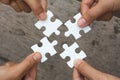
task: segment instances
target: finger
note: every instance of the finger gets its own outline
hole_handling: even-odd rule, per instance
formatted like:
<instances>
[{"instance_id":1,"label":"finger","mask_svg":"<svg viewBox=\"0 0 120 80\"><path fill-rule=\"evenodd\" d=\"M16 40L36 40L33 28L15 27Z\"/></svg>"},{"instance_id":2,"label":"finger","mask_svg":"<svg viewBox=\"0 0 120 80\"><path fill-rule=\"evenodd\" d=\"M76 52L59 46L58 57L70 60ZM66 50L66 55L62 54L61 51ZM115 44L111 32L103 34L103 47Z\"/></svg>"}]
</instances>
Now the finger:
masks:
<instances>
[{"instance_id":1,"label":"finger","mask_svg":"<svg viewBox=\"0 0 120 80\"><path fill-rule=\"evenodd\" d=\"M79 72L78 72L76 68L74 68L73 73L73 80L83 80L85 78L81 77L81 76Z\"/></svg>"},{"instance_id":2,"label":"finger","mask_svg":"<svg viewBox=\"0 0 120 80\"><path fill-rule=\"evenodd\" d=\"M112 16L113 18L113 13L111 12L109 12L104 15L98 18L97 20L99 21L103 20L101 21L107 21L111 20Z\"/></svg>"},{"instance_id":3,"label":"finger","mask_svg":"<svg viewBox=\"0 0 120 80\"><path fill-rule=\"evenodd\" d=\"M81 5L80 9L81 7L81 13L83 14L89 10L94 2L94 0L82 0L80 7Z\"/></svg>"},{"instance_id":4,"label":"finger","mask_svg":"<svg viewBox=\"0 0 120 80\"><path fill-rule=\"evenodd\" d=\"M47 12L46 14L47 9L46 11L47 7L47 0L41 0L41 5L43 9L43 13L41 13L40 17L43 21L44 20L47 18Z\"/></svg>"},{"instance_id":5,"label":"finger","mask_svg":"<svg viewBox=\"0 0 120 80\"><path fill-rule=\"evenodd\" d=\"M97 80L103 78L104 78L104 74L101 72L95 69L86 63L85 61L81 60L76 60L74 64L76 69L77 69L80 74L81 74L89 80Z\"/></svg>"},{"instance_id":6,"label":"finger","mask_svg":"<svg viewBox=\"0 0 120 80\"><path fill-rule=\"evenodd\" d=\"M0 2L6 4L10 4L10 0L0 0Z\"/></svg>"},{"instance_id":7,"label":"finger","mask_svg":"<svg viewBox=\"0 0 120 80\"><path fill-rule=\"evenodd\" d=\"M20 0L16 0L16 2L18 5L23 11L28 13L31 12L31 9L24 1Z\"/></svg>"},{"instance_id":8,"label":"finger","mask_svg":"<svg viewBox=\"0 0 120 80\"><path fill-rule=\"evenodd\" d=\"M16 12L21 12L22 10L17 4L16 2L12 0L10 4L11 7L15 9Z\"/></svg>"},{"instance_id":9,"label":"finger","mask_svg":"<svg viewBox=\"0 0 120 80\"><path fill-rule=\"evenodd\" d=\"M46 12L47 6L47 0L41 0L41 5L44 11L45 12Z\"/></svg>"},{"instance_id":10,"label":"finger","mask_svg":"<svg viewBox=\"0 0 120 80\"><path fill-rule=\"evenodd\" d=\"M23 74L27 72L35 65L40 61L41 57L40 53L34 53L30 55L26 58L26 59L19 64L18 64L17 68L16 68L19 73L19 74Z\"/></svg>"},{"instance_id":11,"label":"finger","mask_svg":"<svg viewBox=\"0 0 120 80\"><path fill-rule=\"evenodd\" d=\"M43 17L44 14L43 13L44 11L41 5L41 0L24 0L31 8L35 16L39 19L44 20L41 18L41 14Z\"/></svg>"},{"instance_id":12,"label":"finger","mask_svg":"<svg viewBox=\"0 0 120 80\"><path fill-rule=\"evenodd\" d=\"M32 68L31 69L26 75L24 79L25 80L36 80L37 72L37 65L36 65Z\"/></svg>"},{"instance_id":13,"label":"finger","mask_svg":"<svg viewBox=\"0 0 120 80\"><path fill-rule=\"evenodd\" d=\"M84 27L89 25L90 24L99 17L109 11L109 9L102 3L104 2L99 1L96 5L91 8L83 14L82 13L82 17L79 19L78 24L80 27Z\"/></svg>"},{"instance_id":14,"label":"finger","mask_svg":"<svg viewBox=\"0 0 120 80\"><path fill-rule=\"evenodd\" d=\"M16 65L16 63L12 62L7 62L4 66L10 67Z\"/></svg>"}]
</instances>

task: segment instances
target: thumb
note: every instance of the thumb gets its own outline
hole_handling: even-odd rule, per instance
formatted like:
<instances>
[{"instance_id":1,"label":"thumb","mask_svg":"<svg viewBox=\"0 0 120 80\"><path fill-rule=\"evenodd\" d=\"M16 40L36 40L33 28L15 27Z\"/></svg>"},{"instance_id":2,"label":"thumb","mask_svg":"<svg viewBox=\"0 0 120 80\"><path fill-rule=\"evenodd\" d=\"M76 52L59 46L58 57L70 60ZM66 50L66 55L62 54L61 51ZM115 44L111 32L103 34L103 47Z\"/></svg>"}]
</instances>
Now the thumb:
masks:
<instances>
[{"instance_id":1,"label":"thumb","mask_svg":"<svg viewBox=\"0 0 120 80\"><path fill-rule=\"evenodd\" d=\"M84 27L89 25L90 24L95 20L106 13L111 9L107 8L105 4L102 4L105 2L100 1L95 5L93 6L85 12L83 14L82 12L82 17L78 20L78 24L80 27Z\"/></svg>"},{"instance_id":2,"label":"thumb","mask_svg":"<svg viewBox=\"0 0 120 80\"><path fill-rule=\"evenodd\" d=\"M44 6L48 5L46 4L47 2L46 0L42 1L44 0L24 0L30 7L32 10L34 14L37 18L41 20L45 20L47 15L46 14L45 10L43 9L47 7L43 7L41 4L41 3L45 5ZM45 3L45 2L46 2L46 3Z\"/></svg>"},{"instance_id":3,"label":"thumb","mask_svg":"<svg viewBox=\"0 0 120 80\"><path fill-rule=\"evenodd\" d=\"M79 60L75 60L74 64L76 69L77 69L79 73L85 77L90 80L96 80L100 79L103 80L101 78L105 77L103 76L105 75L101 72L95 69L85 62L86 61L81 60L77 59Z\"/></svg>"},{"instance_id":4,"label":"thumb","mask_svg":"<svg viewBox=\"0 0 120 80\"><path fill-rule=\"evenodd\" d=\"M40 19L45 20L47 17L47 12L46 14L47 8L47 0L41 0L41 5L43 9L43 12L39 15Z\"/></svg>"},{"instance_id":5,"label":"thumb","mask_svg":"<svg viewBox=\"0 0 120 80\"><path fill-rule=\"evenodd\" d=\"M19 63L17 69L21 71L18 71L22 74L25 73L29 70L40 61L41 57L40 53L34 53L32 54L25 58L27 59L23 60L20 64Z\"/></svg>"}]
</instances>

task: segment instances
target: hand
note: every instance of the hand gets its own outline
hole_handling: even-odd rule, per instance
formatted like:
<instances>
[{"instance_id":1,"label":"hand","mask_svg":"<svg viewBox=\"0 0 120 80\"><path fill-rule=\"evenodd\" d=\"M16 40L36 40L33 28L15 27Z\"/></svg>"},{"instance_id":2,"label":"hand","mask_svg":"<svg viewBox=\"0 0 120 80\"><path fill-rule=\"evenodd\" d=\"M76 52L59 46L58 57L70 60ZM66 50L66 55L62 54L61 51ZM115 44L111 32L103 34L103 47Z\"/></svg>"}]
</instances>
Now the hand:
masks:
<instances>
[{"instance_id":1,"label":"hand","mask_svg":"<svg viewBox=\"0 0 120 80\"><path fill-rule=\"evenodd\" d=\"M10 5L12 7L18 12L24 11L25 12L31 12L31 10L32 10L34 14L37 18L41 20L45 20L47 16L46 13L47 4L47 0L0 0L1 3L2 1L2 3Z\"/></svg>"},{"instance_id":2,"label":"hand","mask_svg":"<svg viewBox=\"0 0 120 80\"><path fill-rule=\"evenodd\" d=\"M120 0L82 0L81 5L82 18L79 19L78 24L80 27L84 27L89 25L90 24L95 20L97 19L98 20L108 21L109 20L112 18L114 12L120 11Z\"/></svg>"},{"instance_id":3,"label":"hand","mask_svg":"<svg viewBox=\"0 0 120 80\"><path fill-rule=\"evenodd\" d=\"M25 60L18 64L17 64L10 62L6 63L4 66L0 66L0 79L3 80L36 80L37 70L37 64L41 58L41 57L40 53L34 53L30 55L25 59Z\"/></svg>"},{"instance_id":4,"label":"hand","mask_svg":"<svg viewBox=\"0 0 120 80\"><path fill-rule=\"evenodd\" d=\"M111 75L101 72L95 69L86 63L85 61L81 60L76 60L74 64L75 66L73 73L73 80L120 80L120 78L115 77Z\"/></svg>"}]
</instances>

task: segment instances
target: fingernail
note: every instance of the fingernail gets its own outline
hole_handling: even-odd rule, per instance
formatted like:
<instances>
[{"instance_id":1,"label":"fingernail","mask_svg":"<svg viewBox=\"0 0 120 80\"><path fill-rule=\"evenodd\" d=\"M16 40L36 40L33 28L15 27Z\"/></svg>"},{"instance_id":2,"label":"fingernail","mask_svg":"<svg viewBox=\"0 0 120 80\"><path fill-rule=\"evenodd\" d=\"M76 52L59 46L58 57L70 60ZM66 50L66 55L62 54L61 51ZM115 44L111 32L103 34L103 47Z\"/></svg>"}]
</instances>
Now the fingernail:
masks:
<instances>
[{"instance_id":1,"label":"fingernail","mask_svg":"<svg viewBox=\"0 0 120 80\"><path fill-rule=\"evenodd\" d=\"M76 59L74 62L74 66L75 68L79 67L80 63L81 64L83 60L79 59Z\"/></svg>"},{"instance_id":2,"label":"fingernail","mask_svg":"<svg viewBox=\"0 0 120 80\"><path fill-rule=\"evenodd\" d=\"M44 20L48 17L47 16L46 12L41 12L43 13L40 13L39 18L40 20Z\"/></svg>"},{"instance_id":3,"label":"fingernail","mask_svg":"<svg viewBox=\"0 0 120 80\"><path fill-rule=\"evenodd\" d=\"M84 18L80 18L78 22L78 24L80 27L84 27L87 23L87 22Z\"/></svg>"},{"instance_id":4,"label":"fingernail","mask_svg":"<svg viewBox=\"0 0 120 80\"><path fill-rule=\"evenodd\" d=\"M36 61L40 61L41 57L40 53L38 52L36 52L33 57L34 60Z\"/></svg>"}]
</instances>

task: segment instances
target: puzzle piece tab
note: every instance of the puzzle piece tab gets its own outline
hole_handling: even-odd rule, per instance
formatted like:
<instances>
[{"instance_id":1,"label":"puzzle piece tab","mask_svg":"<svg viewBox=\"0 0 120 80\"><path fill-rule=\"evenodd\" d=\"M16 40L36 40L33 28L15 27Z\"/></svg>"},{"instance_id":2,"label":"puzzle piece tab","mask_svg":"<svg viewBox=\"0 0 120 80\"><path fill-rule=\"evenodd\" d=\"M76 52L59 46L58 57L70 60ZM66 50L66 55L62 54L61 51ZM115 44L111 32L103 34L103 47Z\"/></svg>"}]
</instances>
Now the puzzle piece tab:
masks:
<instances>
[{"instance_id":1,"label":"puzzle piece tab","mask_svg":"<svg viewBox=\"0 0 120 80\"><path fill-rule=\"evenodd\" d=\"M57 53L55 49L54 48L55 45L57 45L57 41L55 39L51 44L48 40L47 37L43 37L45 38L41 39L40 43L41 41L42 45L43 46L39 47L38 44L33 45L31 48L34 52L40 52L42 55L41 63L42 61L42 63L46 61L47 59L46 54L48 53L52 56L56 54Z\"/></svg>"},{"instance_id":2,"label":"puzzle piece tab","mask_svg":"<svg viewBox=\"0 0 120 80\"><path fill-rule=\"evenodd\" d=\"M85 59L83 58L87 57L85 53L84 52L84 51L79 52L81 53L77 53L76 54L75 49L79 48L78 44L76 43L75 43L69 47L67 46L69 45L65 44L63 46L64 50L65 48L64 53L63 51L60 55L64 60L66 57L70 57L70 61L67 62L67 63L70 68L73 68L74 64L74 60L77 59Z\"/></svg>"},{"instance_id":3,"label":"puzzle piece tab","mask_svg":"<svg viewBox=\"0 0 120 80\"><path fill-rule=\"evenodd\" d=\"M40 28L45 27L45 31L42 33L48 37L52 36L50 35L54 33L57 35L61 34L59 33L61 32L57 29L62 25L62 22L58 19L56 19L53 23L51 20L52 17L54 16L52 12L50 11L48 11L47 14L47 19L45 21L39 20L35 25L38 29L42 29Z\"/></svg>"},{"instance_id":4,"label":"puzzle piece tab","mask_svg":"<svg viewBox=\"0 0 120 80\"><path fill-rule=\"evenodd\" d=\"M71 33L74 37L76 39L80 38L82 35L80 33L81 29L82 30L86 33L90 31L92 29L88 26L84 28L80 28L77 23L77 22L81 16L81 14L79 12L78 14L74 16L75 22L76 23L72 23L71 20L68 20L65 24L68 29L69 30L65 32L65 36L67 37L71 35Z\"/></svg>"}]
</instances>

